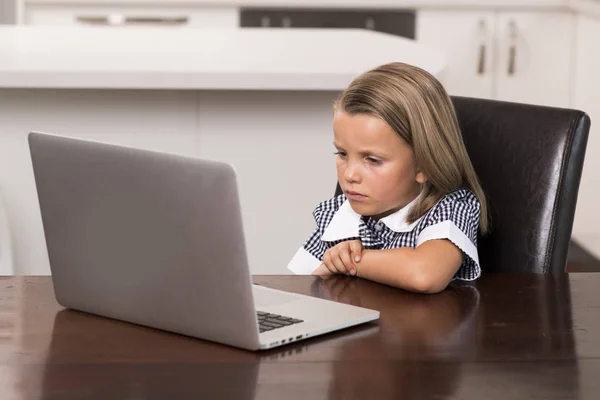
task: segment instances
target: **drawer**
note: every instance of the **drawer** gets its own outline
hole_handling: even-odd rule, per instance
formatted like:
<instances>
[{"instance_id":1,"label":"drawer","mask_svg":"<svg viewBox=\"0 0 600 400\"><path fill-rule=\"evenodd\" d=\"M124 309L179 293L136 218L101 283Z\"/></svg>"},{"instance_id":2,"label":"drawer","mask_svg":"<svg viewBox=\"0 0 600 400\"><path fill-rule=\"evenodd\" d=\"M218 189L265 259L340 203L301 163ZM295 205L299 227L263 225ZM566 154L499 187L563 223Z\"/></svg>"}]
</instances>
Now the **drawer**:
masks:
<instances>
[{"instance_id":1,"label":"drawer","mask_svg":"<svg viewBox=\"0 0 600 400\"><path fill-rule=\"evenodd\" d=\"M264 8L242 8L240 12L240 23L242 27L274 27L297 28L362 28L396 35L413 39L415 38L416 14L415 10L356 9L352 10L344 9L300 9L288 8L284 9Z\"/></svg>"},{"instance_id":2,"label":"drawer","mask_svg":"<svg viewBox=\"0 0 600 400\"><path fill-rule=\"evenodd\" d=\"M235 28L239 26L239 10L234 7L132 7L120 7L116 6L104 7L88 7L80 6L76 7L55 5L36 5L26 7L25 14L25 23L35 25L78 25L111 26L158 26L222 28Z\"/></svg>"}]
</instances>

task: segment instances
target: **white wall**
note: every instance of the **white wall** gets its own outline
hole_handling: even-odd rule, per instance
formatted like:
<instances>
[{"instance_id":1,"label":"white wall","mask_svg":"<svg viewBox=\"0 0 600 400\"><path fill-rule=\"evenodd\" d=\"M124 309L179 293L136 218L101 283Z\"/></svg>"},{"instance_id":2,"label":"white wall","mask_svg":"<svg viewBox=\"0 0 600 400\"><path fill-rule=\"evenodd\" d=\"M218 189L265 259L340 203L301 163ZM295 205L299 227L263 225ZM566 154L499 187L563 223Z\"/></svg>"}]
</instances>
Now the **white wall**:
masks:
<instances>
[{"instance_id":1,"label":"white wall","mask_svg":"<svg viewBox=\"0 0 600 400\"><path fill-rule=\"evenodd\" d=\"M598 201L600 197L600 77L598 73L600 69L600 54L597 50L600 37L600 16L594 17L579 15L576 22L576 48L574 56L575 64L575 71L573 77L572 107L580 109L588 113L591 118L591 126L576 213L574 224L573 235L578 242L598 256L600 256L600 213L598 209Z\"/></svg>"}]
</instances>

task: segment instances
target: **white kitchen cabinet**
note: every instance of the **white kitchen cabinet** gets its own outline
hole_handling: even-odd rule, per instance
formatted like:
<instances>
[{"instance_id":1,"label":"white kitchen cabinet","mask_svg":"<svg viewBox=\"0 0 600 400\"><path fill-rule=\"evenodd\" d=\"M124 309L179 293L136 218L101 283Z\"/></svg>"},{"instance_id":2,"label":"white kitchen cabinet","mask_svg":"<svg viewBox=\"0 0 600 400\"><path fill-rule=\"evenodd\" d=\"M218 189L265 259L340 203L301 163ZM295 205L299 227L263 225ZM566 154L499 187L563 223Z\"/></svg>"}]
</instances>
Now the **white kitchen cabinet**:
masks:
<instances>
[{"instance_id":1,"label":"white kitchen cabinet","mask_svg":"<svg viewBox=\"0 0 600 400\"><path fill-rule=\"evenodd\" d=\"M574 18L572 14L564 12L501 12L497 14L496 35L497 33L495 88L495 98L504 100L563 107L569 107L570 84L572 73L572 54L574 35Z\"/></svg>"},{"instance_id":2,"label":"white kitchen cabinet","mask_svg":"<svg viewBox=\"0 0 600 400\"><path fill-rule=\"evenodd\" d=\"M215 28L236 28L239 24L239 13L237 7L211 7L141 6L128 7L120 6L105 6L99 7L36 4L27 6L24 18L25 24L38 25L84 25L107 26L149 26Z\"/></svg>"},{"instance_id":3,"label":"white kitchen cabinet","mask_svg":"<svg viewBox=\"0 0 600 400\"><path fill-rule=\"evenodd\" d=\"M418 13L417 24L417 40L435 47L444 52L448 58L448 65L440 78L450 94L556 106L568 106L572 71L572 52L574 37L574 16L567 12L534 11L528 12L506 11L425 10Z\"/></svg>"},{"instance_id":4,"label":"white kitchen cabinet","mask_svg":"<svg viewBox=\"0 0 600 400\"><path fill-rule=\"evenodd\" d=\"M472 11L422 10L417 13L416 34L416 39L423 43L434 47L443 52L447 60L447 66L439 77L449 94L473 97L489 98L493 96L493 34L495 27L495 14L490 11Z\"/></svg>"}]
</instances>

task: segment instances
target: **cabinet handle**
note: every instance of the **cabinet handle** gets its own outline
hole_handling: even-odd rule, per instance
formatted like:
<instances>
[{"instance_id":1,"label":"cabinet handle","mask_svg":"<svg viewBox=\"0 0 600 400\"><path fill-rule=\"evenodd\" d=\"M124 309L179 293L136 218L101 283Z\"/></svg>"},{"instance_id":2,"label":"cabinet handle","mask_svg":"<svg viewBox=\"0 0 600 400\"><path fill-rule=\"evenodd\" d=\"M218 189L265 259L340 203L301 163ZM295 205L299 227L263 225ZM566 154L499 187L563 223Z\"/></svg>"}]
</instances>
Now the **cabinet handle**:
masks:
<instances>
[{"instance_id":1,"label":"cabinet handle","mask_svg":"<svg viewBox=\"0 0 600 400\"><path fill-rule=\"evenodd\" d=\"M179 17L156 17L152 16L148 17L142 16L138 16L126 17L122 15L114 14L116 15L100 16L77 16L76 19L80 23L96 25L139 25L143 24L164 25L182 25L189 22L189 18L185 16Z\"/></svg>"},{"instance_id":2,"label":"cabinet handle","mask_svg":"<svg viewBox=\"0 0 600 400\"><path fill-rule=\"evenodd\" d=\"M374 18L371 17L367 17L365 21L365 28L371 30L375 30L375 22Z\"/></svg>"},{"instance_id":3,"label":"cabinet handle","mask_svg":"<svg viewBox=\"0 0 600 400\"><path fill-rule=\"evenodd\" d=\"M513 21L509 21L509 42L508 67L507 74L510 76L514 75L516 70L516 63L517 41L518 36L516 23Z\"/></svg>"},{"instance_id":4,"label":"cabinet handle","mask_svg":"<svg viewBox=\"0 0 600 400\"><path fill-rule=\"evenodd\" d=\"M478 67L477 71L479 75L484 75L485 73L485 53L486 47L483 43L480 46L479 52Z\"/></svg>"},{"instance_id":5,"label":"cabinet handle","mask_svg":"<svg viewBox=\"0 0 600 400\"><path fill-rule=\"evenodd\" d=\"M479 53L477 67L477 71L478 75L485 75L485 69L486 47L486 43L487 29L485 21L481 20L479 24L480 36L481 42L479 48Z\"/></svg>"},{"instance_id":6,"label":"cabinet handle","mask_svg":"<svg viewBox=\"0 0 600 400\"><path fill-rule=\"evenodd\" d=\"M271 22L269 17L268 16L264 16L262 17L261 18L261 27L270 27Z\"/></svg>"}]
</instances>

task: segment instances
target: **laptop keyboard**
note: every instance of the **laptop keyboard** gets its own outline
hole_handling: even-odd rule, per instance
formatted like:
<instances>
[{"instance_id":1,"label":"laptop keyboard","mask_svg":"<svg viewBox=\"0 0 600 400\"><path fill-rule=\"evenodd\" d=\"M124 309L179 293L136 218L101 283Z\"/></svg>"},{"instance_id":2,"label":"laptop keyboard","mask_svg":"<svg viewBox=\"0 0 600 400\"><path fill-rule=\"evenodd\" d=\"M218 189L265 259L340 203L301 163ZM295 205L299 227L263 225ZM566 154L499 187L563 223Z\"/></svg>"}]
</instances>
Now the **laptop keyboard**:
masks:
<instances>
[{"instance_id":1,"label":"laptop keyboard","mask_svg":"<svg viewBox=\"0 0 600 400\"><path fill-rule=\"evenodd\" d=\"M296 319L276 314L259 311L257 313L259 324L259 331L260 333L284 327L303 322L303 320Z\"/></svg>"}]
</instances>

